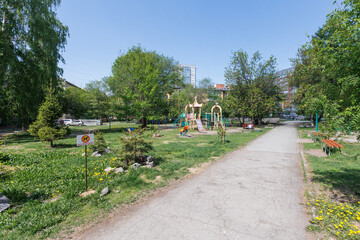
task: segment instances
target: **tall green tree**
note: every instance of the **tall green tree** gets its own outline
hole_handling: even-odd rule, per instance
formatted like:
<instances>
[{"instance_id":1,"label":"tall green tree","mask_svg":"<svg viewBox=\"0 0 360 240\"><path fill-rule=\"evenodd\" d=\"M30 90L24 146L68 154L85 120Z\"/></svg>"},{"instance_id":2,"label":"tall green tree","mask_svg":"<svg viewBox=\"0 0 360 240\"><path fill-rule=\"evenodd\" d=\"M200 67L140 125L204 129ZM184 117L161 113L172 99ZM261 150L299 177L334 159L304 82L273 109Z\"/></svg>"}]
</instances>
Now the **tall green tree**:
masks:
<instances>
[{"instance_id":1,"label":"tall green tree","mask_svg":"<svg viewBox=\"0 0 360 240\"><path fill-rule=\"evenodd\" d=\"M165 115L168 110L168 102L165 97L167 93L171 94L174 90L174 87L182 84L182 79L180 76L180 69L173 59L164 56L152 51L147 51L139 46L129 49L127 53L123 54L116 59L112 69L113 75L107 81L114 95L121 99L123 103L122 109L126 115L135 117L142 120L142 127L145 127L147 119L160 117Z\"/></svg>"},{"instance_id":2,"label":"tall green tree","mask_svg":"<svg viewBox=\"0 0 360 240\"><path fill-rule=\"evenodd\" d=\"M111 92L106 82L108 78L105 78L99 81L92 81L86 84L85 90L89 93L90 98L89 99L89 105L91 106L92 110L93 116L98 119L103 118L108 118L114 114L113 110L115 102L113 100L113 96L111 96Z\"/></svg>"},{"instance_id":3,"label":"tall green tree","mask_svg":"<svg viewBox=\"0 0 360 240\"><path fill-rule=\"evenodd\" d=\"M337 122L340 126L342 122L348 124L359 114L360 96L360 19L360 0L343 0L336 10L328 14L325 24L312 36L310 41L299 49L296 58L292 60L295 67L295 71L293 75L293 85L300 87L294 100L301 114L314 115L316 110L330 122Z\"/></svg>"},{"instance_id":4,"label":"tall green tree","mask_svg":"<svg viewBox=\"0 0 360 240\"><path fill-rule=\"evenodd\" d=\"M4 121L4 115L8 120L17 117L23 128L35 119L40 103L44 101L46 89L50 86L50 80L55 90L60 90L60 82L59 77L63 71L58 67L58 63L63 60L61 53L65 46L68 33L68 28L61 23L57 18L55 10L60 4L60 0L0 0L0 20L1 24L0 35L0 112L1 117L0 121Z\"/></svg>"},{"instance_id":5,"label":"tall green tree","mask_svg":"<svg viewBox=\"0 0 360 240\"><path fill-rule=\"evenodd\" d=\"M53 147L53 142L58 139L64 137L67 131L61 126L56 126L56 121L60 117L62 113L62 109L60 104L57 98L51 90L46 98L45 102L40 105L38 116L37 114L37 119L31 126L30 124L29 133L33 136L40 139L42 141L50 142L51 147Z\"/></svg>"},{"instance_id":6,"label":"tall green tree","mask_svg":"<svg viewBox=\"0 0 360 240\"><path fill-rule=\"evenodd\" d=\"M221 98L218 92L215 91L212 80L209 78L204 78L199 81L197 89L191 85L187 85L182 89L177 90L171 95L169 103L169 116L172 117L178 116L182 114L186 105L194 102L195 96L197 96L197 102L203 104L203 108L202 112L210 112L212 107L216 102L220 102Z\"/></svg>"},{"instance_id":7,"label":"tall green tree","mask_svg":"<svg viewBox=\"0 0 360 240\"><path fill-rule=\"evenodd\" d=\"M230 93L225 102L226 110L230 116L242 119L245 117L251 117L253 122L258 124L262 117L269 114L277 111L280 98L280 89L275 85L276 59L272 56L267 60L263 60L261 55L258 51L250 58L248 54L243 50L234 52L229 65L225 70L225 80L227 85L230 86Z\"/></svg>"},{"instance_id":8,"label":"tall green tree","mask_svg":"<svg viewBox=\"0 0 360 240\"><path fill-rule=\"evenodd\" d=\"M92 104L88 103L91 101L92 97L89 92L86 91L82 89L75 87L68 87L62 92L60 97L58 98L61 100L63 111L64 113L72 115L75 118L93 118L94 116L92 109Z\"/></svg>"}]
</instances>

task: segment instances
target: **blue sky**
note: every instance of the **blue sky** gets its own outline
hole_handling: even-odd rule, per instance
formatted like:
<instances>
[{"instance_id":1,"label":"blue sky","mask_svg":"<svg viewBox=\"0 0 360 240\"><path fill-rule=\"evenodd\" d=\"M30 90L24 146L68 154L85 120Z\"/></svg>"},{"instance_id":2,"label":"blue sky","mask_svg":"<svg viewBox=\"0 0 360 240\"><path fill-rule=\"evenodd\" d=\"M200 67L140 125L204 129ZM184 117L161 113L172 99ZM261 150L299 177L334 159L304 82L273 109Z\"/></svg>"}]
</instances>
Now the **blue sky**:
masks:
<instances>
[{"instance_id":1,"label":"blue sky","mask_svg":"<svg viewBox=\"0 0 360 240\"><path fill-rule=\"evenodd\" d=\"M63 56L67 64L61 66L64 70L64 79L83 88L89 81L98 80L111 75L111 67L116 58L133 46L139 45L148 50L152 50L169 57L182 64L197 65L197 81L206 77L211 78L214 83L224 83L224 69L228 66L232 52L242 49L251 54L258 50L266 59L273 55L277 58L278 71L292 66L289 59L295 57L298 48L309 40L307 36L315 33L321 25L325 24L326 16L335 7L332 0L224 0L220 1L210 0L130 0L62 0L61 6L57 9L59 20L69 27L70 36Z\"/></svg>"}]
</instances>

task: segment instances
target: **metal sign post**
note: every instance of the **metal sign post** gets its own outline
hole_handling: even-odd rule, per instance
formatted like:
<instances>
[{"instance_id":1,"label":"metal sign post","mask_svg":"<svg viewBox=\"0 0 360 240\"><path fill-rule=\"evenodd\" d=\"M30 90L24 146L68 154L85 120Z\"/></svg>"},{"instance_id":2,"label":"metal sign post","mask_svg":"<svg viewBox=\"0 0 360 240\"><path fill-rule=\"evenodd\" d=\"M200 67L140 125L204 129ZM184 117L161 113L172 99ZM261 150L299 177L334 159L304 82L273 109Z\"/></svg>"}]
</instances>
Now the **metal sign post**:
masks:
<instances>
[{"instance_id":1,"label":"metal sign post","mask_svg":"<svg viewBox=\"0 0 360 240\"><path fill-rule=\"evenodd\" d=\"M87 134L85 135L77 135L77 146L85 146L85 190L86 192L88 187L87 180L87 145L94 144L94 134Z\"/></svg>"},{"instance_id":2,"label":"metal sign post","mask_svg":"<svg viewBox=\"0 0 360 240\"><path fill-rule=\"evenodd\" d=\"M318 132L318 110L316 110L316 132Z\"/></svg>"},{"instance_id":3,"label":"metal sign post","mask_svg":"<svg viewBox=\"0 0 360 240\"><path fill-rule=\"evenodd\" d=\"M88 187L87 180L87 145L85 145L85 190L86 192Z\"/></svg>"}]
</instances>

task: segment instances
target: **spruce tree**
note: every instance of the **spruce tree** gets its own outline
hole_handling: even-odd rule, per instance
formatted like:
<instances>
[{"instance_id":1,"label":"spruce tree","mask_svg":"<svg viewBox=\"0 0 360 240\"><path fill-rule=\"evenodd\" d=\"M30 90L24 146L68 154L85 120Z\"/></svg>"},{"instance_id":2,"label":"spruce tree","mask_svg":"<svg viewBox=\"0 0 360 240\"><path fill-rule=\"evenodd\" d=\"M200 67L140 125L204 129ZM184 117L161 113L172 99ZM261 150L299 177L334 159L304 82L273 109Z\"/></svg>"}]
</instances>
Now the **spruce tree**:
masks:
<instances>
[{"instance_id":1,"label":"spruce tree","mask_svg":"<svg viewBox=\"0 0 360 240\"><path fill-rule=\"evenodd\" d=\"M58 139L64 137L67 131L64 127L60 126L56 126L57 119L61 117L62 111L61 106L56 96L53 95L51 90L46 98L45 102L41 104L38 114L37 119L31 126L30 124L29 133L34 137L38 138L42 141L50 142L51 147L53 147L53 142Z\"/></svg>"}]
</instances>

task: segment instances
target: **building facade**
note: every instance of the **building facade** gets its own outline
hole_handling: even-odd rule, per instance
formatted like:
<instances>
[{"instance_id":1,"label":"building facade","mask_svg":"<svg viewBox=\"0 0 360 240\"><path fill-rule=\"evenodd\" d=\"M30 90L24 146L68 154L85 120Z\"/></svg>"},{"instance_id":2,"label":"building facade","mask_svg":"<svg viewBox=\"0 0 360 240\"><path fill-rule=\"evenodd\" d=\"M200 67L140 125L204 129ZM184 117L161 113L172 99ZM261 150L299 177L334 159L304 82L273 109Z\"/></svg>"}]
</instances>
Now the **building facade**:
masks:
<instances>
[{"instance_id":1,"label":"building facade","mask_svg":"<svg viewBox=\"0 0 360 240\"><path fill-rule=\"evenodd\" d=\"M295 68L291 67L277 72L276 75L276 83L280 88L283 95L284 93L284 99L281 103L281 106L285 114L287 112L291 113L295 111L296 111L296 109L292 101L297 89L296 88L291 86L289 80L290 82L290 77L292 73L293 73Z\"/></svg>"},{"instance_id":2,"label":"building facade","mask_svg":"<svg viewBox=\"0 0 360 240\"><path fill-rule=\"evenodd\" d=\"M194 87L196 87L196 66L192 65L185 65L181 64L180 67L182 68L182 72L181 73L184 78L184 82L187 84L191 84Z\"/></svg>"},{"instance_id":3,"label":"building facade","mask_svg":"<svg viewBox=\"0 0 360 240\"><path fill-rule=\"evenodd\" d=\"M215 84L214 87L215 91L218 92L222 100L227 97L230 91L229 87L228 87L224 84Z\"/></svg>"}]
</instances>

